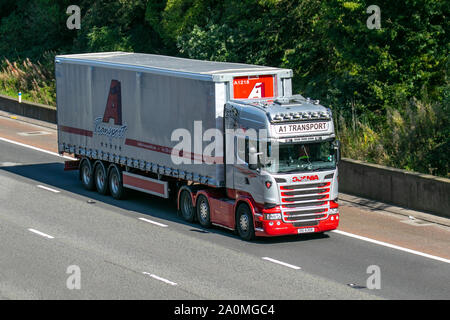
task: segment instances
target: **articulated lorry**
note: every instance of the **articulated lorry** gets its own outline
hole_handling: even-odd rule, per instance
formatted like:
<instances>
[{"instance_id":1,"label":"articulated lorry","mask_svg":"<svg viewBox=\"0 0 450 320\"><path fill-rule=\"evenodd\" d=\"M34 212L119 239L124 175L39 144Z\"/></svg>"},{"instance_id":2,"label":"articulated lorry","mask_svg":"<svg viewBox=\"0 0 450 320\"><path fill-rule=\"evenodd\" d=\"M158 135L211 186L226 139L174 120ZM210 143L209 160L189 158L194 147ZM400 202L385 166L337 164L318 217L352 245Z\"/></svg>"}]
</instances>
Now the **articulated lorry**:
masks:
<instances>
[{"instance_id":1,"label":"articulated lorry","mask_svg":"<svg viewBox=\"0 0 450 320\"><path fill-rule=\"evenodd\" d=\"M81 182L85 188L120 199L131 189L176 201L179 212L187 222L197 221L204 227L219 226L236 231L243 239L250 240L257 236L275 236L292 234L319 233L336 229L339 221L338 198L338 181L339 141L336 140L331 110L319 104L319 101L292 94L292 70L244 64L203 61L158 55L118 52L107 52L56 56L55 63L57 98L58 147L60 154L71 154L78 160L65 162L65 170L78 170Z\"/></svg>"}]
</instances>

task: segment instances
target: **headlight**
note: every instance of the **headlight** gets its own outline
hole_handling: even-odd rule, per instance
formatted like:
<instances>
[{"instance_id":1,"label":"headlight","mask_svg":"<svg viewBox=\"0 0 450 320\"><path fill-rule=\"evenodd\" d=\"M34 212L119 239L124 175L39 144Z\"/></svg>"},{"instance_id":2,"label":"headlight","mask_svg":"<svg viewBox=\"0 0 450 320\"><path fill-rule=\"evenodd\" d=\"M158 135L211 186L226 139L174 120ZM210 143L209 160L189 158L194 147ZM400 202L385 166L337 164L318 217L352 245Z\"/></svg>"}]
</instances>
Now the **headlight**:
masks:
<instances>
[{"instance_id":1,"label":"headlight","mask_svg":"<svg viewBox=\"0 0 450 320\"><path fill-rule=\"evenodd\" d=\"M339 213L338 208L330 208L330 215L338 214Z\"/></svg>"}]
</instances>

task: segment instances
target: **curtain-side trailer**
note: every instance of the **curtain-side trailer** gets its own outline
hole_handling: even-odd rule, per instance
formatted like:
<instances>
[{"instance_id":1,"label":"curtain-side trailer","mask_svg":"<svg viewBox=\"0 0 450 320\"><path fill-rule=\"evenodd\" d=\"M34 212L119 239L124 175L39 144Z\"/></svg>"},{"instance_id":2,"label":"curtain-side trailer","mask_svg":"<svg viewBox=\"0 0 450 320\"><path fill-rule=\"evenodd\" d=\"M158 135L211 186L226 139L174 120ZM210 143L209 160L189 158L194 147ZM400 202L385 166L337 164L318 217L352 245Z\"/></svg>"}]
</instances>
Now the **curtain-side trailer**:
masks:
<instances>
[{"instance_id":1,"label":"curtain-side trailer","mask_svg":"<svg viewBox=\"0 0 450 320\"><path fill-rule=\"evenodd\" d=\"M339 217L338 204L337 165L339 158L339 143L335 137L331 111L315 100L292 94L291 80L292 70L244 64L203 61L158 55L118 52L108 52L56 56L55 63L57 96L58 152L72 154L79 160L66 163L66 169L77 168L82 183L85 188L120 199L124 197L128 188L176 201L183 218L190 222L196 220L204 227L215 225L234 230L244 239L250 240L256 236L270 236L328 231L337 228Z\"/></svg>"}]
</instances>

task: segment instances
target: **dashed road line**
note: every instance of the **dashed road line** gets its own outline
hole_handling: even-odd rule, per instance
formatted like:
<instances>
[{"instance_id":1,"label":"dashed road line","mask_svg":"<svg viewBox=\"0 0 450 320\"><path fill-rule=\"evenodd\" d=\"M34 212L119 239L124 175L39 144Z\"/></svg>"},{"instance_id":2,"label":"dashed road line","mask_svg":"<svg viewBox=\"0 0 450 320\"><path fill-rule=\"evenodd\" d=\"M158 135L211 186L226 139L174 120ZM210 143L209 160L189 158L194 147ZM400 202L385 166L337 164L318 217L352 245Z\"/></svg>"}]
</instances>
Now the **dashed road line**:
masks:
<instances>
[{"instance_id":1,"label":"dashed road line","mask_svg":"<svg viewBox=\"0 0 450 320\"><path fill-rule=\"evenodd\" d=\"M278 264L291 268L296 270L300 270L301 268L301 267L290 264L274 259L273 259L269 257L262 257L263 260L265 260Z\"/></svg>"},{"instance_id":2,"label":"dashed road line","mask_svg":"<svg viewBox=\"0 0 450 320\"><path fill-rule=\"evenodd\" d=\"M142 218L138 218L139 220L147 222L161 227L167 227L169 226L158 222L156 222L148 219Z\"/></svg>"},{"instance_id":3,"label":"dashed road line","mask_svg":"<svg viewBox=\"0 0 450 320\"><path fill-rule=\"evenodd\" d=\"M40 231L30 228L28 229L31 233L32 232L46 238L50 239L54 239L54 237L50 235L44 233Z\"/></svg>"},{"instance_id":4,"label":"dashed road line","mask_svg":"<svg viewBox=\"0 0 450 320\"><path fill-rule=\"evenodd\" d=\"M178 284L176 283L166 279L153 274L151 274L147 272L143 272L144 275L147 275L157 280L161 281L170 285L175 286Z\"/></svg>"},{"instance_id":5,"label":"dashed road line","mask_svg":"<svg viewBox=\"0 0 450 320\"><path fill-rule=\"evenodd\" d=\"M37 187L51 192L56 193L60 193L60 191L58 190L53 189L45 186L39 185L37 185Z\"/></svg>"}]
</instances>

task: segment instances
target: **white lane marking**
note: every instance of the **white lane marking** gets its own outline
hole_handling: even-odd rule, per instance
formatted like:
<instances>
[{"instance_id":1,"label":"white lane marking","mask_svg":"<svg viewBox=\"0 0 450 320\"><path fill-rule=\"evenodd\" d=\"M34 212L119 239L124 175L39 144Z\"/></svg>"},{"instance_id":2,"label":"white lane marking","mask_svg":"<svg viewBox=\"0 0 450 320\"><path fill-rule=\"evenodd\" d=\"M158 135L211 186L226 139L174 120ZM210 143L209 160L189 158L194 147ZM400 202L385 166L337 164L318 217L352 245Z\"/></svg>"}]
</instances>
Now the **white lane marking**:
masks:
<instances>
[{"instance_id":1,"label":"white lane marking","mask_svg":"<svg viewBox=\"0 0 450 320\"><path fill-rule=\"evenodd\" d=\"M18 135L25 136L32 136L47 135L51 134L51 132L45 131L33 131L29 132L21 132L17 133Z\"/></svg>"},{"instance_id":2,"label":"white lane marking","mask_svg":"<svg viewBox=\"0 0 450 320\"><path fill-rule=\"evenodd\" d=\"M153 274L151 274L147 272L143 272L144 275L147 275L157 280L161 281L170 285L175 286L178 284L176 283L166 279Z\"/></svg>"},{"instance_id":3,"label":"white lane marking","mask_svg":"<svg viewBox=\"0 0 450 320\"><path fill-rule=\"evenodd\" d=\"M142 218L137 218L140 220L156 225L162 227L167 227L169 226L158 222L156 222L148 219Z\"/></svg>"},{"instance_id":4,"label":"white lane marking","mask_svg":"<svg viewBox=\"0 0 450 320\"><path fill-rule=\"evenodd\" d=\"M0 141L4 141L5 142L14 144L31 149L42 152L52 155L64 158L70 160L76 160L78 159L67 156L61 156L60 154L43 149L39 148L29 145L18 142L1 137L0 136Z\"/></svg>"},{"instance_id":5,"label":"white lane marking","mask_svg":"<svg viewBox=\"0 0 450 320\"><path fill-rule=\"evenodd\" d=\"M447 263L450 263L450 260L440 257L428 254L418 251L402 247L388 243L361 236L354 234L338 230L333 230L332 232L346 236L369 242L383 246L402 251L417 255L428 258L436 260Z\"/></svg>"},{"instance_id":6,"label":"white lane marking","mask_svg":"<svg viewBox=\"0 0 450 320\"><path fill-rule=\"evenodd\" d=\"M50 239L54 239L54 237L50 235L44 233L34 229L29 228L28 230L34 233L39 235Z\"/></svg>"},{"instance_id":7,"label":"white lane marking","mask_svg":"<svg viewBox=\"0 0 450 320\"><path fill-rule=\"evenodd\" d=\"M37 187L45 190L50 191L54 193L60 193L60 191L44 186L40 185L37 185Z\"/></svg>"},{"instance_id":8,"label":"white lane marking","mask_svg":"<svg viewBox=\"0 0 450 320\"><path fill-rule=\"evenodd\" d=\"M298 270L302 268L294 265L293 265L277 260L273 259L269 257L262 257L263 260L265 260L282 265L293 269Z\"/></svg>"},{"instance_id":9,"label":"white lane marking","mask_svg":"<svg viewBox=\"0 0 450 320\"><path fill-rule=\"evenodd\" d=\"M22 163L8 162L0 162L0 167L3 166L7 167L10 166L17 166L22 165Z\"/></svg>"}]
</instances>

